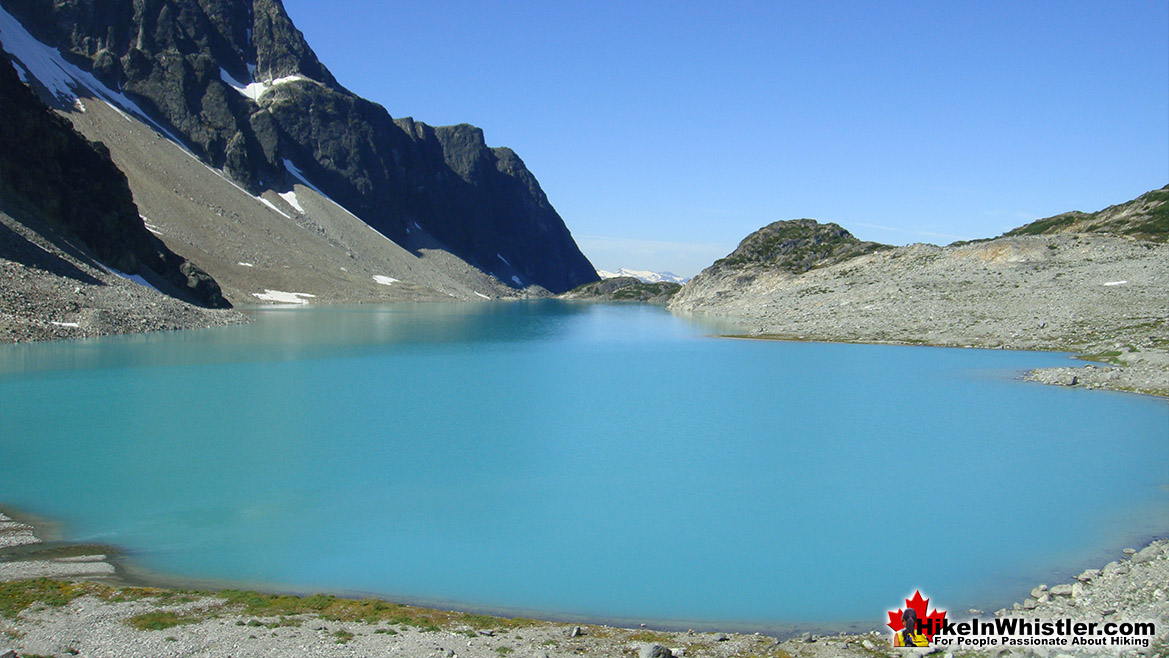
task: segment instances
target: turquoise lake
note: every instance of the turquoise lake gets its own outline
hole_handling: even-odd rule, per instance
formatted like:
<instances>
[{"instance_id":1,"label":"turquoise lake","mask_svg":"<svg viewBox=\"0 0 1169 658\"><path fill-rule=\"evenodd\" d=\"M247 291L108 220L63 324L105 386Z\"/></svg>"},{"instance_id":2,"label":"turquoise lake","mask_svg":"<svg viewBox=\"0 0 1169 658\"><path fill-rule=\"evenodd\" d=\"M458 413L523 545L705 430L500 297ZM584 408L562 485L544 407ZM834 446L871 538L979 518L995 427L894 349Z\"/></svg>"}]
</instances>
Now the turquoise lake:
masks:
<instances>
[{"instance_id":1,"label":"turquoise lake","mask_svg":"<svg viewBox=\"0 0 1169 658\"><path fill-rule=\"evenodd\" d=\"M544 302L260 309L250 326L0 348L0 504L58 521L67 539L120 546L135 567L181 580L303 592L326 591L542 616L767 630L800 623L855 623L875 629L918 588L941 609L995 608L1023 598L1037 582L1056 583L1169 530L1169 403L1154 398L1029 384L1018 379L1026 368L1072 364L1067 354L735 340L708 336L724 329L679 318L656 307Z\"/></svg>"}]
</instances>

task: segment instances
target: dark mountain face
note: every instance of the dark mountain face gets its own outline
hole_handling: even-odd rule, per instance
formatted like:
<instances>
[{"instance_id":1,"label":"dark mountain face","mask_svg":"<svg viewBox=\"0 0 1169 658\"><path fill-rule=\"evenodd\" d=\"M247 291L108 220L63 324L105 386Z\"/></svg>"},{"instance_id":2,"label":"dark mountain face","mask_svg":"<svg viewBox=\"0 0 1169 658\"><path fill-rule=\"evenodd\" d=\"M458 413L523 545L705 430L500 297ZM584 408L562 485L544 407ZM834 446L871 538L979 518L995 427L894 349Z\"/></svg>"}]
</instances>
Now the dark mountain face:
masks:
<instances>
[{"instance_id":1,"label":"dark mountain face","mask_svg":"<svg viewBox=\"0 0 1169 658\"><path fill-rule=\"evenodd\" d=\"M598 278L524 162L510 150L488 148L480 129L465 125L435 128L409 119L394 120L384 108L352 94L333 79L292 23L279 0L2 0L2 4L40 39L55 46L110 87L122 90L201 157L254 192L291 185L287 159L314 185L394 241L405 244L408 230L415 223L447 245L455 254L506 281L517 275L524 285L533 283L558 293Z\"/></svg>"},{"instance_id":2,"label":"dark mountain face","mask_svg":"<svg viewBox=\"0 0 1169 658\"><path fill-rule=\"evenodd\" d=\"M6 53L0 52L0 159L0 207L13 214L28 212L53 230L87 248L99 261L124 273L142 275L174 296L208 307L230 307L214 279L172 251L144 227L124 174L113 163L104 144L91 143L72 129L71 123L51 112L20 79Z\"/></svg>"}]
</instances>

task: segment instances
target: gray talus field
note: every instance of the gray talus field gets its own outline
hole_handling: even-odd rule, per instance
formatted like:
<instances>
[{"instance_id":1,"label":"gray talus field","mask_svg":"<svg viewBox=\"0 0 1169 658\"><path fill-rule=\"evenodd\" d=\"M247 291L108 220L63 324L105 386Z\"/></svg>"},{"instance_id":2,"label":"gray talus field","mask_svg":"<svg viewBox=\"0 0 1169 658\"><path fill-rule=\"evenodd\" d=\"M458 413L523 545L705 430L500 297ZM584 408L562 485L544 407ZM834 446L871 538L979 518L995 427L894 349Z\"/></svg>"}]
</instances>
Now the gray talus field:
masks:
<instances>
[{"instance_id":1,"label":"gray talus field","mask_svg":"<svg viewBox=\"0 0 1169 658\"><path fill-rule=\"evenodd\" d=\"M79 133L105 142L116 165L126 173L137 204L146 224L176 252L196 261L220 283L226 297L234 304L260 303L270 291L311 295L305 301L322 302L465 300L517 296L516 292L449 254L433 256L425 234L416 228L411 251L391 241L306 184L296 181L283 192L266 191L261 197L251 195L139 120L118 112L101 100L82 98L85 110L68 114Z\"/></svg>"}]
</instances>

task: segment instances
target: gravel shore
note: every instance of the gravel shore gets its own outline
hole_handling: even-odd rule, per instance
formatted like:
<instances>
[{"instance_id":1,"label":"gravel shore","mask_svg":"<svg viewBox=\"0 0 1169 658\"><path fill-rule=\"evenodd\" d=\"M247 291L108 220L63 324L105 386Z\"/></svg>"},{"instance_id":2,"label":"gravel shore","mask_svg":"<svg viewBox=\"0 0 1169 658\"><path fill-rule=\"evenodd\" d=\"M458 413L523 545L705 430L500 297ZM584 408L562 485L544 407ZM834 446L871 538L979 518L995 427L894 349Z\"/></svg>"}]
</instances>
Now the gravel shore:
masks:
<instances>
[{"instance_id":1,"label":"gravel shore","mask_svg":"<svg viewBox=\"0 0 1169 658\"><path fill-rule=\"evenodd\" d=\"M506 656L554 658L616 656L798 657L805 658L897 656L906 652L891 647L890 632L875 621L872 632L807 634L779 639L760 634L658 630L505 618L404 606L371 599L349 600L320 595L299 598L230 591L216 593L125 586L99 547L41 546L33 527L0 514L0 655L10 647L19 656L96 656L109 657L168 656L219 658L303 656L327 657L404 656L491 658ZM993 617L1035 619L1071 618L1080 621L1154 621L1158 636L1147 646L1046 650L961 651L958 656L1045 656L1078 655L1163 656L1169 651L1169 541L1161 538L1098 569L1087 570L1068 583L1036 586L1029 599L994 613ZM992 618L981 611L950 611L951 619ZM913 655L954 655L950 650L935 647L912 650Z\"/></svg>"},{"instance_id":2,"label":"gravel shore","mask_svg":"<svg viewBox=\"0 0 1169 658\"><path fill-rule=\"evenodd\" d=\"M0 343L97 337L103 335L219 326L247 322L247 317L237 311L208 309L189 304L132 281L102 266L62 239L44 237L50 232L37 232L5 213L0 213L0 322Z\"/></svg>"},{"instance_id":3,"label":"gravel shore","mask_svg":"<svg viewBox=\"0 0 1169 658\"><path fill-rule=\"evenodd\" d=\"M725 317L745 327L747 337L822 341L908 344L1072 352L1101 363L1096 367L1034 372L1029 378L1047 383L1169 395L1169 261L1169 245L1088 233L1003 238L947 247L919 244L876 252L800 274L761 268L703 273L687 284L668 304L672 311Z\"/></svg>"}]
</instances>

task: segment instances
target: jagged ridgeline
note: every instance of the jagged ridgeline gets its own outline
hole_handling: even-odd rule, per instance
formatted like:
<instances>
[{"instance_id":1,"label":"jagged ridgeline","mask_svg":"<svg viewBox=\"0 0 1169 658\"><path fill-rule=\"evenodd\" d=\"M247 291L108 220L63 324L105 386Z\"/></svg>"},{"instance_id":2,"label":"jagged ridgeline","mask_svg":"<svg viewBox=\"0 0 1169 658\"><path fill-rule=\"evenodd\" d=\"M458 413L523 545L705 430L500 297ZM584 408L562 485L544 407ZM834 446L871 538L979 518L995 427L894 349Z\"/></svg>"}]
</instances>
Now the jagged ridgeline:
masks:
<instances>
[{"instance_id":1,"label":"jagged ridgeline","mask_svg":"<svg viewBox=\"0 0 1169 658\"><path fill-rule=\"evenodd\" d=\"M472 126L434 127L408 119L394 120L385 109L344 89L317 58L278 0L4 0L0 3L39 39L54 46L113 90L122 90L198 155L254 193L290 186L290 171L299 170L313 185L395 242L403 245L411 226L417 224L457 256L516 285L535 284L558 293L598 278L522 159L509 149L487 147L481 130Z\"/></svg>"},{"instance_id":2,"label":"jagged ridgeline","mask_svg":"<svg viewBox=\"0 0 1169 658\"><path fill-rule=\"evenodd\" d=\"M230 307L216 282L196 266L173 252L144 226L124 174L113 164L104 145L90 142L75 131L69 122L53 113L21 81L8 56L0 50L0 208L10 214L33 217L70 240L84 247L100 261L126 274L143 276L158 288L188 301L214 308Z\"/></svg>"}]
</instances>

